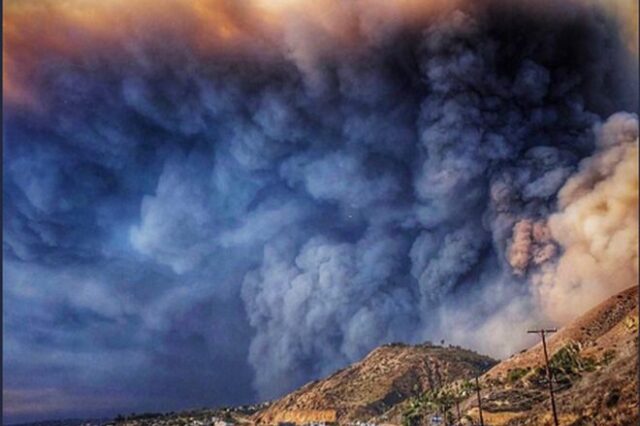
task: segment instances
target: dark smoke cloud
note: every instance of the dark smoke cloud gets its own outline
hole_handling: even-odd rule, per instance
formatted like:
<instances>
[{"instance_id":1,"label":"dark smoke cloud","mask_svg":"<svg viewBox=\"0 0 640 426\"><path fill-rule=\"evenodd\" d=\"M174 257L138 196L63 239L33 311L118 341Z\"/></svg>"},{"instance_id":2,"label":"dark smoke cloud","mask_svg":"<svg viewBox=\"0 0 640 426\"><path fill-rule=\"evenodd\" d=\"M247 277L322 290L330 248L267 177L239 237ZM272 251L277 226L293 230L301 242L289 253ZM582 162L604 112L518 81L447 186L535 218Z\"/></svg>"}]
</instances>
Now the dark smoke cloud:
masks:
<instances>
[{"instance_id":1,"label":"dark smoke cloud","mask_svg":"<svg viewBox=\"0 0 640 426\"><path fill-rule=\"evenodd\" d=\"M86 409L167 409L188 405L234 403L275 396L355 360L380 343L443 338L501 356L523 343L496 346L511 327L539 319L526 277L506 262L511 248L522 242L513 235L516 223L543 221L554 211L558 191L595 147L592 128L616 110L635 108L626 98L631 86L623 41L616 37L618 24L597 7L573 3L524 2L515 4L495 1L436 12L416 26L391 18L360 47L340 49L291 17L290 49L257 55L201 53L185 41L160 33L155 40L133 38L118 52L97 49L74 59L52 53L44 59L32 83L45 110L36 112L8 105L5 116L4 203L5 389L17 399L55 387L58 402L77 394L96 395ZM5 416L30 416L16 408ZM74 412L68 406L54 413Z\"/></svg>"}]
</instances>

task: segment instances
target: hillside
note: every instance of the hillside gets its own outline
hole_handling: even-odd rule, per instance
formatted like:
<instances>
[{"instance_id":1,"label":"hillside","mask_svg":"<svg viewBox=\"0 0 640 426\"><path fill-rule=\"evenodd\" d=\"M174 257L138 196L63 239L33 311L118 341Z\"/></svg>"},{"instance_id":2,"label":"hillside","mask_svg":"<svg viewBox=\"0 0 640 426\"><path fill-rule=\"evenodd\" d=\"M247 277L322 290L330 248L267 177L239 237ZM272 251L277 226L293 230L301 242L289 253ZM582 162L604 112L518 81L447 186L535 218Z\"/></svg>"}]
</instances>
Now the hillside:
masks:
<instances>
[{"instance_id":1,"label":"hillside","mask_svg":"<svg viewBox=\"0 0 640 426\"><path fill-rule=\"evenodd\" d=\"M551 336L547 342L554 379L560 425L634 425L639 423L637 401L638 327L637 288L633 287L612 297L589 311ZM542 368L544 362L542 344L537 344L528 350L499 363L480 378L483 391L483 407L485 424L512 426L537 425L552 425L547 387ZM471 398L463 404L463 409L477 419L477 410L475 400Z\"/></svg>"},{"instance_id":2,"label":"hillside","mask_svg":"<svg viewBox=\"0 0 640 426\"><path fill-rule=\"evenodd\" d=\"M486 426L537 426L552 425L542 345L538 344L495 365L491 359L460 348L444 348L426 344L415 346L395 344L383 346L373 351L361 361L322 380L312 382L277 401L252 417L257 424L335 422L370 421L374 423L401 424L409 411L416 414L416 407L430 406L422 403L426 391L437 389L460 389L464 382L482 371L486 371L480 378L484 421ZM638 355L638 290L634 287L615 295L548 337L548 347L553 373L560 424L564 426L609 425L626 425L639 424L636 394ZM475 392L467 393L468 397L459 399L462 424L471 424L479 418ZM412 420L414 425L426 424L432 413L421 407L422 412ZM449 411L451 418L458 418L452 403Z\"/></svg>"},{"instance_id":3,"label":"hillside","mask_svg":"<svg viewBox=\"0 0 640 426\"><path fill-rule=\"evenodd\" d=\"M311 382L294 392L273 403L266 409L253 416L257 424L277 424L281 422L293 422L300 424L322 421L345 423L351 421L370 419L383 413L417 393L436 388L443 384L454 380L473 377L496 363L491 358L479 355L474 352L454 347L445 348L426 344L414 346L399 344L391 344L377 348L360 361L322 380Z\"/></svg>"},{"instance_id":4,"label":"hillside","mask_svg":"<svg viewBox=\"0 0 640 426\"><path fill-rule=\"evenodd\" d=\"M554 353L570 342L578 343L582 346L584 355L596 355L610 348L614 349L618 345L626 341L629 336L623 323L629 315L637 314L637 287L632 287L612 297L590 310L574 321L562 328L548 338L547 345L549 353ZM516 368L525 368L540 364L544 361L542 343L539 343L529 349L499 363L485 374L486 379L503 376L510 370Z\"/></svg>"}]
</instances>

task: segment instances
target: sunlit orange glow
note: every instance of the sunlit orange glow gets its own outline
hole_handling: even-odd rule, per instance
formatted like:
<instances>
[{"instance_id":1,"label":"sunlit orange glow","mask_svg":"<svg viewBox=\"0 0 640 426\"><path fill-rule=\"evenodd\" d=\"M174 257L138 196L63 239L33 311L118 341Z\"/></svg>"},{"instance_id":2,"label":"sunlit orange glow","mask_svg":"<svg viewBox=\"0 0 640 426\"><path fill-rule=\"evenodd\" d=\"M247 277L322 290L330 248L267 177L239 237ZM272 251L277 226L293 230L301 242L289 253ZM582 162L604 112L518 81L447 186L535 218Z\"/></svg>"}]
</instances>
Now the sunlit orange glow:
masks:
<instances>
[{"instance_id":1,"label":"sunlit orange glow","mask_svg":"<svg viewBox=\"0 0 640 426\"><path fill-rule=\"evenodd\" d=\"M384 35L389 28L422 24L435 13L458 6L468 0L356 0L349 2L334 0L257 0L241 1L219 0L165 0L161 2L150 0L10 0L5 3L3 13L3 59L5 66L3 73L3 100L14 104L35 106L37 89L29 85L45 60L52 57L64 57L70 60L79 60L97 51L118 54L130 52L133 46L166 36L168 40L178 40L200 55L224 51L237 53L245 50L262 54L284 55L292 58L303 68L312 68L318 56L336 49L365 45ZM633 0L584 0L610 4L610 12L625 19L624 30L631 40L637 40L637 2ZM630 48L637 50L637 41L630 41Z\"/></svg>"}]
</instances>

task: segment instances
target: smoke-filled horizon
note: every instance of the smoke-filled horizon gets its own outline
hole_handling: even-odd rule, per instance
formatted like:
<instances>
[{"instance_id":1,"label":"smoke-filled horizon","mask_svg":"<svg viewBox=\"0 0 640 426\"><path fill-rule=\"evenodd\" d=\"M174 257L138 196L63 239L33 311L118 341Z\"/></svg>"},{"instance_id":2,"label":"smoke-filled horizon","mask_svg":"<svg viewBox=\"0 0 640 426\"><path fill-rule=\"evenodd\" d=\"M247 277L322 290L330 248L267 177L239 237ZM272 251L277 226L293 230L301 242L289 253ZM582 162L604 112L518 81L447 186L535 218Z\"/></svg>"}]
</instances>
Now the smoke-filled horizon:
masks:
<instances>
[{"instance_id":1,"label":"smoke-filled horizon","mask_svg":"<svg viewBox=\"0 0 640 426\"><path fill-rule=\"evenodd\" d=\"M638 280L638 194L637 42L637 22L620 21L624 8L593 1L336 1L301 2L223 1L150 3L25 0L9 2L4 13L3 272L4 288L3 417L5 421L137 411L164 411L271 399L355 361L383 342L445 341L504 358L527 345L526 327L562 324Z\"/></svg>"}]
</instances>

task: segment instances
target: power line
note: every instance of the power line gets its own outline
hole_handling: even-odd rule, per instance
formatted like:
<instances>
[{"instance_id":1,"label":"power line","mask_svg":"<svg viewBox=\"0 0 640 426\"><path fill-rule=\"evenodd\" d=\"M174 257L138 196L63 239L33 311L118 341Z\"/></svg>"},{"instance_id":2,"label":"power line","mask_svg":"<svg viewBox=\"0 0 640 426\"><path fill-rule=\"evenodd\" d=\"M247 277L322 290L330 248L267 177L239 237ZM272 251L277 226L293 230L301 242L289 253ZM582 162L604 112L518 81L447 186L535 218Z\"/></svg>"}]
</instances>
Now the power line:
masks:
<instances>
[{"instance_id":1,"label":"power line","mask_svg":"<svg viewBox=\"0 0 640 426\"><path fill-rule=\"evenodd\" d=\"M556 408L555 400L553 391L552 374L549 364L547 349L546 344L546 334L556 333L557 329L539 329L537 330L529 330L528 333L532 333L539 334L542 340L543 346L548 384L551 402L552 410L554 421L555 426L559 425Z\"/></svg>"}]
</instances>

